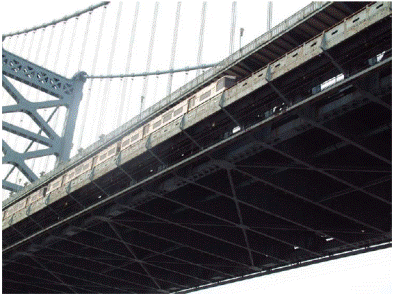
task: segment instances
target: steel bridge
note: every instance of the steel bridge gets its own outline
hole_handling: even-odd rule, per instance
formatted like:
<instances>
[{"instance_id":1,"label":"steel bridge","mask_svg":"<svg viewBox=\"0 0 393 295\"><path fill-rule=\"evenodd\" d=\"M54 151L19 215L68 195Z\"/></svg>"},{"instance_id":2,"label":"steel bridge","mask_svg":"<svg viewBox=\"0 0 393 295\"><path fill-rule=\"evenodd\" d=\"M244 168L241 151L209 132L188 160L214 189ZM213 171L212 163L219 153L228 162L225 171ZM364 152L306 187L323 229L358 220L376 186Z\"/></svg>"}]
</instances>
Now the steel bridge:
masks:
<instances>
[{"instance_id":1,"label":"steel bridge","mask_svg":"<svg viewBox=\"0 0 393 295\"><path fill-rule=\"evenodd\" d=\"M81 152L3 202L3 293L183 293L370 251L391 247L391 42L391 2L328 2L312 4L228 57L209 70ZM113 158L103 163L41 199L26 206L26 199L33 193L94 156L153 118L225 75L237 76L237 84Z\"/></svg>"}]
</instances>

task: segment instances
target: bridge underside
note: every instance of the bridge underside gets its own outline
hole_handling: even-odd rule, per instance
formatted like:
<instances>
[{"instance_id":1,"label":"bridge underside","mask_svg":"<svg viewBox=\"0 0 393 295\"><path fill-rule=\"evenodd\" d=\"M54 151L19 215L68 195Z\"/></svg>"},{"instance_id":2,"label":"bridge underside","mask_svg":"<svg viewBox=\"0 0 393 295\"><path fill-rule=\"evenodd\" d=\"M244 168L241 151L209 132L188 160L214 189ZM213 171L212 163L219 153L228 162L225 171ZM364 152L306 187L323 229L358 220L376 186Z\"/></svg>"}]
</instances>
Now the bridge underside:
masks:
<instances>
[{"instance_id":1,"label":"bridge underside","mask_svg":"<svg viewBox=\"0 0 393 295\"><path fill-rule=\"evenodd\" d=\"M391 29L390 19L328 53L320 56L233 104L120 167L41 211L3 230L3 293L70 293L153 293L180 292L210 284L219 284L226 280L235 280L247 275L262 275L294 267L331 259L344 253L356 253L391 246ZM346 78L325 89L314 88L315 82L338 76L342 68ZM265 115L274 106L286 99L293 101L292 105L275 114ZM243 127L239 132L232 132L239 123Z\"/></svg>"}]
</instances>

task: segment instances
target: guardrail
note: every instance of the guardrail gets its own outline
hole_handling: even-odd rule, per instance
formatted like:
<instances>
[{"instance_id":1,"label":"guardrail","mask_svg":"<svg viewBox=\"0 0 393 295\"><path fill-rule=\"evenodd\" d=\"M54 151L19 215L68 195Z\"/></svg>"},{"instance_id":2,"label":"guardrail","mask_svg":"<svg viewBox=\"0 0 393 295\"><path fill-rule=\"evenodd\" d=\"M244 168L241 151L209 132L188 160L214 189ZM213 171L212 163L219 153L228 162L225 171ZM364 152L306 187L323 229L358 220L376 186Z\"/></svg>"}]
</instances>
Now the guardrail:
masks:
<instances>
[{"instance_id":1,"label":"guardrail","mask_svg":"<svg viewBox=\"0 0 393 295\"><path fill-rule=\"evenodd\" d=\"M66 171L77 165L89 157L99 152L123 136L142 125L145 122L170 106L184 98L197 89L199 86L207 83L224 70L235 64L245 57L251 54L273 38L287 31L304 19L332 4L332 2L313 2L256 39L243 47L222 61L216 66L208 70L175 91L163 99L147 109L127 122L88 147L81 153L76 155L67 162L60 165L33 183L27 186L13 196L3 201L3 209L13 203L30 193L32 190L44 185L50 180L58 177Z\"/></svg>"}]
</instances>

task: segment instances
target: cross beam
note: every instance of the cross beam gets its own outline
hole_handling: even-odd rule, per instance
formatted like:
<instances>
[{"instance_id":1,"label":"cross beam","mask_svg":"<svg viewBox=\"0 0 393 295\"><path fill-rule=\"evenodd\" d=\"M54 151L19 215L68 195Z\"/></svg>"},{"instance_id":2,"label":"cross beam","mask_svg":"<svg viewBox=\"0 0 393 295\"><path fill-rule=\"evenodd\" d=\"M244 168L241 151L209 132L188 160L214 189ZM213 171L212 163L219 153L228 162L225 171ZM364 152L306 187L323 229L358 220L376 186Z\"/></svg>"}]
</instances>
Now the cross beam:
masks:
<instances>
[{"instance_id":1,"label":"cross beam","mask_svg":"<svg viewBox=\"0 0 393 295\"><path fill-rule=\"evenodd\" d=\"M79 105L82 98L82 89L83 85L86 80L86 73L82 72L75 74L73 78L69 79L48 70L3 49L2 52L2 83L3 87L11 97L15 100L16 104L2 107L3 114L20 112L27 114L39 128L39 132L35 133L20 126L14 125L8 122L2 122L2 128L8 132L36 143L43 144L49 148L26 153L18 153L3 140L3 149L4 157L2 158L3 164L10 164L19 169L31 183L39 178L25 163L26 160L39 157L53 155L57 156L57 163L68 160L71 152L72 142ZM56 107L56 109L62 106L67 109L65 120L61 134L58 134L40 114L37 110ZM41 102L33 102L24 97L11 82L11 78L52 96L57 99ZM2 188L12 191L16 191L20 190L21 186L14 184L7 180L10 173L3 179ZM46 136L40 135L42 131Z\"/></svg>"}]
</instances>

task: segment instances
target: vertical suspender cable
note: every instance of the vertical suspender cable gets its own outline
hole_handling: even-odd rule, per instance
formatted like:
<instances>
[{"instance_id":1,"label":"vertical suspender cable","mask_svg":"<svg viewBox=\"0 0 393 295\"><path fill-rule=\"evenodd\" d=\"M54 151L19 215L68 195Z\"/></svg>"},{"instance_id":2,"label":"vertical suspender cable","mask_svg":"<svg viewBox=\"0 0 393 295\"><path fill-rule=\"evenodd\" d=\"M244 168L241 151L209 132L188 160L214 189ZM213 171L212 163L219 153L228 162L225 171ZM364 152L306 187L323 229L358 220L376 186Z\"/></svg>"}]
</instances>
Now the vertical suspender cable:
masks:
<instances>
[{"instance_id":1,"label":"vertical suspender cable","mask_svg":"<svg viewBox=\"0 0 393 295\"><path fill-rule=\"evenodd\" d=\"M70 66L70 62L72 58L73 60L73 53L74 41L79 21L79 17L77 16L75 20L73 28L69 47L67 53L67 58L65 68L65 76L67 76ZM56 117L54 121L54 125L53 130L57 131L56 130L58 126L59 120L59 112L56 112ZM66 124L65 120L63 120L63 124L62 128L61 137L65 136ZM55 163L55 166L59 164L60 163L58 159L57 159Z\"/></svg>"},{"instance_id":2,"label":"vertical suspender cable","mask_svg":"<svg viewBox=\"0 0 393 295\"><path fill-rule=\"evenodd\" d=\"M125 73L129 73L130 69L131 62L134 42L137 23L139 10L139 0L136 4L135 8L134 17L131 33L128 51ZM126 115L127 115L131 95L128 95L127 104L126 108L124 108L125 97L127 86L128 79L126 77L123 81L123 85L121 94L121 98L119 110L120 113L118 115L117 126L120 126L123 121L123 110ZM132 85L133 79L131 79L131 91L132 89Z\"/></svg>"},{"instance_id":3,"label":"vertical suspender cable","mask_svg":"<svg viewBox=\"0 0 393 295\"><path fill-rule=\"evenodd\" d=\"M52 26L48 44L47 47L47 49L44 58L43 67L45 68L47 65L50 49L51 49L54 32L54 26ZM36 158L34 158L32 163L31 170L35 171L34 170L34 167L36 162ZM41 93L40 91L37 91L37 97L36 95L37 100L38 100ZM35 150L39 149L38 148L38 145L36 142ZM44 109L44 113L46 113L46 109ZM46 157L46 160L48 160L48 157ZM42 164L42 161L40 161L40 164ZM30 125L31 127L31 124Z\"/></svg>"},{"instance_id":4,"label":"vertical suspender cable","mask_svg":"<svg viewBox=\"0 0 393 295\"><path fill-rule=\"evenodd\" d=\"M85 30L84 39L82 44L82 48L80 56L78 68L78 73L81 69L83 60L84 60L85 48L86 48L87 38L89 34L89 31L91 19L92 11L90 11L88 15L87 23L86 26Z\"/></svg>"},{"instance_id":5,"label":"vertical suspender cable","mask_svg":"<svg viewBox=\"0 0 393 295\"><path fill-rule=\"evenodd\" d=\"M19 38L19 35L17 35L17 37L13 39L15 39L15 43L12 50L9 51L14 52L15 52ZM8 171L6 176L4 179L5 181L9 177L15 168L15 166L12 166L9 171ZM25 43L27 37L25 36L28 34L24 34L24 35L21 48L23 50ZM8 142L9 140L10 133L7 132L6 135L5 141ZM15 113L13 113L11 117L11 121L12 123L15 117ZM9 37L9 41L7 45L11 47L11 37ZM5 92L7 91L3 91L3 94L7 93ZM13 99L11 98L10 98L11 100Z\"/></svg>"},{"instance_id":6,"label":"vertical suspender cable","mask_svg":"<svg viewBox=\"0 0 393 295\"><path fill-rule=\"evenodd\" d=\"M33 60L34 63L37 63L38 59L38 58L43 40L43 38L45 31L45 27L43 30L42 28L40 39L38 45L38 46L35 57ZM29 124L29 128L25 128L28 130L32 130L31 129L32 122L30 120L30 125L29 123L24 121L23 118L23 114L20 114L20 122L19 126L23 128L23 125L25 125ZM26 97L29 97L30 95L31 87L28 87ZM17 146L18 137L16 137L14 142L14 146ZM18 178L20 174L20 171L18 170L16 179L17 178ZM32 44L31 42L29 50L32 48ZM28 145L27 143L26 147Z\"/></svg>"},{"instance_id":7,"label":"vertical suspender cable","mask_svg":"<svg viewBox=\"0 0 393 295\"><path fill-rule=\"evenodd\" d=\"M82 47L80 55L78 68L78 72L80 71L82 66L82 61L83 63L85 53L86 45L89 34L89 27L90 27L92 11L90 11L88 17L86 26L85 31L84 38L82 43ZM81 142L77 142L76 145L78 148L76 149L79 149L80 143ZM78 137L78 140L80 140L80 137ZM83 121L83 118L82 119Z\"/></svg>"},{"instance_id":8,"label":"vertical suspender cable","mask_svg":"<svg viewBox=\"0 0 393 295\"><path fill-rule=\"evenodd\" d=\"M60 51L61 46L59 45L63 42L63 38L65 31L66 23L65 21L60 35L59 42L58 51L57 49L56 54L54 62L54 69L56 72L56 70L58 63ZM47 122L49 123L50 119L49 118L54 118L52 117L56 115L56 119L53 121L57 122L58 116L58 112L59 107L57 106L49 116ZM50 40L50 45L47 50L46 56L50 56L49 55L50 48L52 44L52 39L55 30L56 24L52 26L52 30ZM48 170L49 156L47 156L44 163L42 167L43 172L45 172ZM45 59L45 64L43 65L46 65L47 61ZM26 152L28 149L27 147Z\"/></svg>"},{"instance_id":9,"label":"vertical suspender cable","mask_svg":"<svg viewBox=\"0 0 393 295\"><path fill-rule=\"evenodd\" d=\"M197 57L197 66L200 66L201 64L203 47L204 35L205 21L206 13L206 9L207 3L205 0L203 3L201 15L201 22L199 38L199 45ZM199 75L201 70L199 68L196 73L196 77L197 76Z\"/></svg>"},{"instance_id":10,"label":"vertical suspender cable","mask_svg":"<svg viewBox=\"0 0 393 295\"><path fill-rule=\"evenodd\" d=\"M268 32L271 28L272 22L272 15L273 5L272 1L268 1L267 19L267 30Z\"/></svg>"},{"instance_id":11,"label":"vertical suspender cable","mask_svg":"<svg viewBox=\"0 0 393 295\"><path fill-rule=\"evenodd\" d=\"M156 75L156 79L154 88L153 97L154 98L156 98L157 94L158 84L159 79L159 75Z\"/></svg>"},{"instance_id":12,"label":"vertical suspender cable","mask_svg":"<svg viewBox=\"0 0 393 295\"><path fill-rule=\"evenodd\" d=\"M63 23L63 25L59 39L58 45L58 49L56 52L56 54L53 66L54 66L55 73L59 62L60 54L60 52L62 47L61 45L64 39L64 36L67 23L65 20ZM57 106L54 111L52 118L55 117L54 120L54 125L57 125L56 121L57 122L59 114L57 111L58 111L59 107Z\"/></svg>"},{"instance_id":13,"label":"vertical suspender cable","mask_svg":"<svg viewBox=\"0 0 393 295\"><path fill-rule=\"evenodd\" d=\"M8 50L7 48L9 48L12 38L13 37L5 37L2 43L3 47L7 49Z\"/></svg>"},{"instance_id":14,"label":"vertical suspender cable","mask_svg":"<svg viewBox=\"0 0 393 295\"><path fill-rule=\"evenodd\" d=\"M57 49L56 54L54 62L54 69L56 70L58 63L62 46L61 47L64 38L65 30L67 23L68 22L64 21L63 24L62 30L59 38L58 51Z\"/></svg>"},{"instance_id":15,"label":"vertical suspender cable","mask_svg":"<svg viewBox=\"0 0 393 295\"><path fill-rule=\"evenodd\" d=\"M101 21L99 30L97 38L97 42L95 48L96 48L94 56L92 65L91 74L93 75L95 74L98 57L101 42L104 25L105 21L106 13L106 7L108 6L104 6L101 17ZM93 79L90 79L89 83L87 96L86 99L86 104L84 110L80 127L79 139L78 140L77 150L79 150L81 146L82 142L82 137L84 133L84 128L86 123L87 113L89 110L90 101ZM91 132L89 135L91 136Z\"/></svg>"},{"instance_id":16,"label":"vertical suspender cable","mask_svg":"<svg viewBox=\"0 0 393 295\"><path fill-rule=\"evenodd\" d=\"M30 43L27 54L27 59L29 60L31 55L31 51L33 46L33 43L35 35L36 32L34 30L33 33L32 37L30 41ZM10 176L13 171L15 167L14 165L13 168L9 171L4 179L5 181ZM16 184L19 173L19 169L18 171L15 177L16 177L15 182ZM13 146L17 145L16 144L17 138L15 138L14 144ZM15 46L16 46L17 42L16 40ZM14 118L12 116L12 122ZM21 118L21 115L20 116Z\"/></svg>"},{"instance_id":17,"label":"vertical suspender cable","mask_svg":"<svg viewBox=\"0 0 393 295\"><path fill-rule=\"evenodd\" d=\"M73 53L74 38L76 33L76 30L78 25L79 17L76 17L73 28L70 45L69 44L69 48L66 54L67 56L67 58L65 68L65 76L67 76L69 69L70 62L72 58L71 57Z\"/></svg>"},{"instance_id":18,"label":"vertical suspender cable","mask_svg":"<svg viewBox=\"0 0 393 295\"><path fill-rule=\"evenodd\" d=\"M106 111L107 104L108 100L108 94L110 86L111 79L107 79L106 82L104 90L103 99L103 103L100 108L100 113L98 121L98 126L96 134L96 138L97 138L101 135L103 131L103 126L106 124L103 124L104 114ZM119 4L117 14L117 18L115 26L115 31L113 35L113 38L111 46L111 51L108 62L108 66L107 71L108 75L111 74L112 67L113 63L113 59L116 47L117 38L119 25L121 16L122 8L122 2L119 2Z\"/></svg>"},{"instance_id":19,"label":"vertical suspender cable","mask_svg":"<svg viewBox=\"0 0 393 295\"><path fill-rule=\"evenodd\" d=\"M234 42L236 23L236 6L237 4L235 0L233 3L232 1L232 10L231 19L230 36L229 52L230 56L234 51Z\"/></svg>"},{"instance_id":20,"label":"vertical suspender cable","mask_svg":"<svg viewBox=\"0 0 393 295\"><path fill-rule=\"evenodd\" d=\"M171 53L170 70L173 70L175 58L177 41L178 31L180 16L181 6L181 2L178 2L177 5L176 16L174 29L173 38L172 49ZM171 73L168 78L167 93L168 96L171 92L173 76L173 73Z\"/></svg>"},{"instance_id":21,"label":"vertical suspender cable","mask_svg":"<svg viewBox=\"0 0 393 295\"><path fill-rule=\"evenodd\" d=\"M157 15L158 17L159 2L155 2L155 6L153 20L152 24L150 42L148 52L147 63L146 68L146 72L149 72L151 63L152 56L154 45L155 33L156 29ZM146 97L147 93L147 89L149 76L144 77L144 81L141 98L140 113L143 111Z\"/></svg>"},{"instance_id":22,"label":"vertical suspender cable","mask_svg":"<svg viewBox=\"0 0 393 295\"><path fill-rule=\"evenodd\" d=\"M14 52L15 52L19 38L19 35L17 35L15 39L15 43L12 50L9 51ZM21 48L22 48L23 50L26 39L26 34L25 34L23 39ZM13 122L15 115L15 113L12 113L11 118L11 122ZM7 142L8 140L10 135L11 134L7 132L6 139ZM16 102L10 97L9 95L9 100L10 98L11 102ZM3 100L4 98L4 94L8 92L4 91L3 92ZM9 43L8 45L10 45L10 40ZM11 38L12 37L8 38L11 39Z\"/></svg>"}]
</instances>

